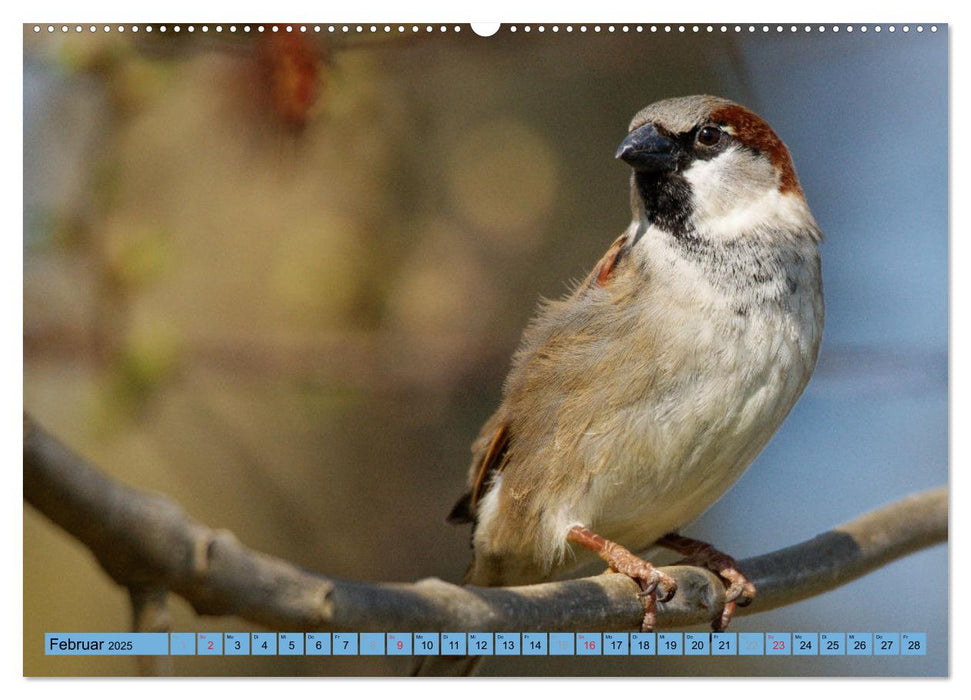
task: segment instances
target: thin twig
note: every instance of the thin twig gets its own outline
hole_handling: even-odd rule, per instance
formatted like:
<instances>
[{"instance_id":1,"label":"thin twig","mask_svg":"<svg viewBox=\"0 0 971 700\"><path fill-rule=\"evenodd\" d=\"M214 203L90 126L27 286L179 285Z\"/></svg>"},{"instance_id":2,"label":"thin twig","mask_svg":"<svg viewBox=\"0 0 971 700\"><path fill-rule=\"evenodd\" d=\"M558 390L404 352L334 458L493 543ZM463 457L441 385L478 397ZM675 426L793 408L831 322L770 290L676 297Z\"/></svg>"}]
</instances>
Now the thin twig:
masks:
<instances>
[{"instance_id":1,"label":"thin twig","mask_svg":"<svg viewBox=\"0 0 971 700\"><path fill-rule=\"evenodd\" d=\"M231 532L213 530L187 516L178 504L168 498L127 487L101 473L24 416L24 499L87 546L110 576L122 586L164 588L183 597L202 615L235 615L278 630L428 631L443 630L573 631L578 629L619 630L638 628L644 613L631 579L617 574L513 588L460 587L432 578L409 584L351 582L317 574L242 545ZM740 562L740 567L759 588L755 604L738 612L744 615L783 606L831 590L907 554L947 540L947 489L941 488L901 500L800 544ZM658 608L658 627L669 628L710 621L722 610L724 586L714 574L695 567L673 566L662 569L679 582L676 598Z\"/></svg>"}]
</instances>

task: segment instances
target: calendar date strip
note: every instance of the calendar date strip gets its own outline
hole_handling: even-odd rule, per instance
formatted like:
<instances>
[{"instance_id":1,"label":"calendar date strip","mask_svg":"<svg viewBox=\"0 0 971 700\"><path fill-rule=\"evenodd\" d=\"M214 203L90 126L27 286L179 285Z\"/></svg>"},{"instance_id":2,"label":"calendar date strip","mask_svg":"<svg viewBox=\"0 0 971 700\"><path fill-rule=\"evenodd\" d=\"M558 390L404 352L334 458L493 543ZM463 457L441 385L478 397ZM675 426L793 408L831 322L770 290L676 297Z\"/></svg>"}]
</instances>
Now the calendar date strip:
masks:
<instances>
[{"instance_id":1,"label":"calendar date strip","mask_svg":"<svg viewBox=\"0 0 971 700\"><path fill-rule=\"evenodd\" d=\"M639 627L643 612L636 585L624 575L608 574L574 580L508 588L461 587L431 577L414 583L369 583L344 580L315 573L278 558L247 548L228 530L214 530L188 516L177 502L166 496L138 490L111 479L24 415L24 499L88 548L112 580L129 589L133 603L135 631L167 631L166 595L173 592L188 601L199 615L234 615L273 629L351 631L442 631L519 629L525 631L627 630ZM947 489L943 487L900 500L804 542L739 562L760 593L751 607L739 609L738 614L750 614L780 607L829 591L905 555L947 540ZM670 566L662 569L678 581L677 596L658 607L658 627L671 629L710 621L722 611L725 586L715 574L692 566ZM888 601L896 598L898 591L886 591Z\"/></svg>"}]
</instances>

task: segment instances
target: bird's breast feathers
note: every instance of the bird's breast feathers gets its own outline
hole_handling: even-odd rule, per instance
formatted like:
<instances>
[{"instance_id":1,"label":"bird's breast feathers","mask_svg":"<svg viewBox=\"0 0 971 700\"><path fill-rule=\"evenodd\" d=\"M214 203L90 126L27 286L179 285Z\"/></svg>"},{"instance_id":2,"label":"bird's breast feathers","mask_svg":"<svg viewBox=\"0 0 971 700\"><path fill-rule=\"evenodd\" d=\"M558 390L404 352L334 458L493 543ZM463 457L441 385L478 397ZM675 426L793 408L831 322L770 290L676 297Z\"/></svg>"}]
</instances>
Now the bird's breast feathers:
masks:
<instances>
[{"instance_id":1,"label":"bird's breast feathers","mask_svg":"<svg viewBox=\"0 0 971 700\"><path fill-rule=\"evenodd\" d=\"M818 260L811 254L804 260L778 262L764 276L796 277L797 284L782 282L783 292L750 294L747 309L739 308L737 293L727 294L709 268L672 247L669 236L649 230L634 249L618 259L606 285L593 275L567 300L546 304L525 335L506 386L506 398L499 412L509 429L509 445L501 475L484 496L475 534L477 557L501 544L507 559L529 557L549 573L571 562L564 535L573 524L587 525L606 538L639 547L694 520L731 486L770 438L794 404L812 372L821 331L821 308L801 297L810 294L812 277L818 274Z\"/></svg>"}]
</instances>

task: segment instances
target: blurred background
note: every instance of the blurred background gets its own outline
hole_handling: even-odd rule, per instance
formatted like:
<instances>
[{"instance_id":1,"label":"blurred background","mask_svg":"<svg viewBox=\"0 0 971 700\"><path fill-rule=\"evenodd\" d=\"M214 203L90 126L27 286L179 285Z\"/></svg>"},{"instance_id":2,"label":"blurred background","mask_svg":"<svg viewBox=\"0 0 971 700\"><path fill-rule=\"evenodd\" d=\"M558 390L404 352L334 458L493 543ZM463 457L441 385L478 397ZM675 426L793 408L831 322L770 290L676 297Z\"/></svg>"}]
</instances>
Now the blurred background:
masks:
<instances>
[{"instance_id":1,"label":"blurred background","mask_svg":"<svg viewBox=\"0 0 971 700\"><path fill-rule=\"evenodd\" d=\"M444 517L463 490L471 440L497 404L511 353L540 296L558 297L588 270L629 221L628 168L612 159L632 114L657 98L706 92L731 98L761 113L789 146L810 205L827 238L822 248L828 322L816 375L786 423L739 483L687 532L742 558L793 544L876 507L947 482L947 298L948 248L947 32L804 31L665 33L524 28L481 39L468 29L364 33L186 32L24 31L24 404L39 422L120 481L177 498L194 519L234 531L245 544L333 576L374 581L409 581L432 575L458 582L469 560L468 529L446 526ZM938 675L947 673L947 548L939 545L830 593L771 613L735 619L734 631L927 631L927 657L496 659L483 666L484 675ZM131 675L132 659L42 656L44 631L122 631L130 628L128 596L105 576L83 546L24 506L24 671L26 675ZM175 658L178 675L378 675L405 673L410 663L395 658ZM256 627L243 620L199 618L173 598L173 631L246 631Z\"/></svg>"}]
</instances>

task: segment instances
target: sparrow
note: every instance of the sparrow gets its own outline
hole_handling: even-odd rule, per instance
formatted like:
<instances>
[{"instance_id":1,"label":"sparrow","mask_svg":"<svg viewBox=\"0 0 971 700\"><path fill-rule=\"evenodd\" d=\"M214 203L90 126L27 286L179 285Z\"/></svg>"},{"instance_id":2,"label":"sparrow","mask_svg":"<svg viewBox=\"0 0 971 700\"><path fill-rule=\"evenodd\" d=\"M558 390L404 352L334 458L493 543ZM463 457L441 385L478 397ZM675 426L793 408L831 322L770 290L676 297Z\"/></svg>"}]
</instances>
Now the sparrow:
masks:
<instances>
[{"instance_id":1,"label":"sparrow","mask_svg":"<svg viewBox=\"0 0 971 700\"><path fill-rule=\"evenodd\" d=\"M712 627L724 630L737 607L751 602L756 590L728 554L678 533L711 506L742 474L782 423L810 379L820 346L824 313L818 245L822 237L799 184L789 151L767 123L749 109L722 98L704 95L656 101L636 114L615 156L630 167L631 223L582 282L563 299L542 302L515 352L499 408L486 422L472 448L467 490L448 516L449 523L472 523L473 558L464 583L481 586L510 586L548 581L599 556L611 569L637 581L645 607L643 630L654 629L657 602L671 599L676 581L631 552L662 546L686 557L682 561L714 570L726 584L726 604Z\"/></svg>"}]
</instances>

